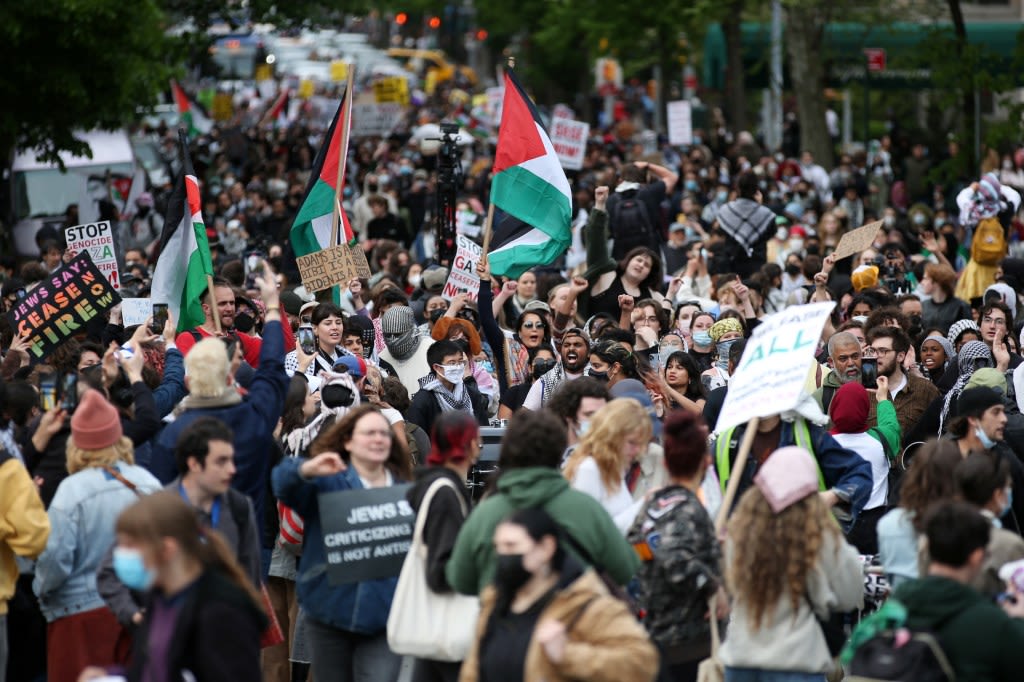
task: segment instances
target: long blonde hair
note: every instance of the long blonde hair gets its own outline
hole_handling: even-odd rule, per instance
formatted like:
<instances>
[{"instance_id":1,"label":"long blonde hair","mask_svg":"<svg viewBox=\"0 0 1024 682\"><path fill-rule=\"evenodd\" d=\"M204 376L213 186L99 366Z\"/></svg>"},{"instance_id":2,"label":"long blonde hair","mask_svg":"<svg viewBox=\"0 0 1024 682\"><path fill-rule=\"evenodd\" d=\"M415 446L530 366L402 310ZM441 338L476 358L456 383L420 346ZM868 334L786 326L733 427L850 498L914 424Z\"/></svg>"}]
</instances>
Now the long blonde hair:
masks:
<instances>
[{"instance_id":1,"label":"long blonde hair","mask_svg":"<svg viewBox=\"0 0 1024 682\"><path fill-rule=\"evenodd\" d=\"M726 577L731 593L749 608L755 629L760 627L764 618L781 599L788 598L795 612L805 596L807 575L815 565L826 536L841 540L840 531L818 494L812 494L775 515L760 489L752 485L743 495L728 524L728 535L732 548L732 557L726 569Z\"/></svg>"},{"instance_id":2,"label":"long blonde hair","mask_svg":"<svg viewBox=\"0 0 1024 682\"><path fill-rule=\"evenodd\" d=\"M636 435L646 443L651 438L652 428L649 414L640 402L631 398L619 398L609 402L590 418L590 428L575 449L566 464L564 475L570 482L574 479L580 465L587 457L592 457L597 465L602 482L609 494L614 494L623 481L625 462L623 455L623 446L627 436Z\"/></svg>"},{"instance_id":3,"label":"long blonde hair","mask_svg":"<svg viewBox=\"0 0 1024 682\"><path fill-rule=\"evenodd\" d=\"M85 450L74 444L74 438L68 438L66 446L66 466L69 474L74 474L87 468L101 468L114 465L119 462L123 462L127 464L134 464L134 450L131 440L123 435L117 442L110 446L96 450Z\"/></svg>"}]
</instances>

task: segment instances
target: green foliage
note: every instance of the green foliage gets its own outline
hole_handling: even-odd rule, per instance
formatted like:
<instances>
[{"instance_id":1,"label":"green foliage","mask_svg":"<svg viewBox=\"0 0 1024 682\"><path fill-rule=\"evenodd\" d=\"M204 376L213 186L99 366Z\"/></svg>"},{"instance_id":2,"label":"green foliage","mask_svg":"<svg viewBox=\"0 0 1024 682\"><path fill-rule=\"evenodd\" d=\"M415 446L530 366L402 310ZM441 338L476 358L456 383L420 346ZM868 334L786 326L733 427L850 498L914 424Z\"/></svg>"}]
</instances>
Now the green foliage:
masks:
<instances>
[{"instance_id":1,"label":"green foliage","mask_svg":"<svg viewBox=\"0 0 1024 682\"><path fill-rule=\"evenodd\" d=\"M161 89L165 89L170 72L164 60L167 52L162 23L163 18L155 0L20 0L0 4L0 42L7 54L0 86L0 151L6 164L15 145L39 149L43 159L56 160L59 150L88 153L87 146L73 136L75 130L122 127L129 120L137 107L150 104Z\"/></svg>"}]
</instances>

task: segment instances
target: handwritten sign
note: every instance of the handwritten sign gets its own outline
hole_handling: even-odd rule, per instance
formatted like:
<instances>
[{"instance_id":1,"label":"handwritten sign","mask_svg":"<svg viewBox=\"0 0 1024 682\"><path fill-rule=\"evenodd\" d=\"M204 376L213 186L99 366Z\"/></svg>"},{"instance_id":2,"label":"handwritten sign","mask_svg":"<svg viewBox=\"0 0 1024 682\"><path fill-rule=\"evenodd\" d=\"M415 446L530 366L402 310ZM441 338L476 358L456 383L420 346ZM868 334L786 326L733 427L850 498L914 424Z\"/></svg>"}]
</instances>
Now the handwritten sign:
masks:
<instances>
[{"instance_id":1,"label":"handwritten sign","mask_svg":"<svg viewBox=\"0 0 1024 682\"><path fill-rule=\"evenodd\" d=\"M323 529L328 582L337 585L398 576L411 543L415 522L415 513L405 498L409 484L380 488L343 490L319 494L318 503Z\"/></svg>"},{"instance_id":2,"label":"handwritten sign","mask_svg":"<svg viewBox=\"0 0 1024 682\"><path fill-rule=\"evenodd\" d=\"M803 390L822 330L835 304L831 301L790 307L765 319L754 331L745 348L737 369L731 380L715 429L720 432L727 428L746 422L755 417L766 417L795 409L804 397Z\"/></svg>"},{"instance_id":3,"label":"handwritten sign","mask_svg":"<svg viewBox=\"0 0 1024 682\"><path fill-rule=\"evenodd\" d=\"M834 260L838 261L843 258L859 253L872 246L878 231L883 224L883 221L878 220L851 231L843 235L837 245L833 255Z\"/></svg>"},{"instance_id":4,"label":"handwritten sign","mask_svg":"<svg viewBox=\"0 0 1024 682\"><path fill-rule=\"evenodd\" d=\"M113 232L109 220L72 226L65 229L65 238L68 249L77 252L88 251L93 262L105 276L116 291L120 289L119 273L116 255Z\"/></svg>"},{"instance_id":5,"label":"handwritten sign","mask_svg":"<svg viewBox=\"0 0 1024 682\"><path fill-rule=\"evenodd\" d=\"M92 260L88 250L84 250L26 294L7 314L8 321L17 334L27 339L30 359L34 363L46 357L68 338L83 332L86 324L119 302L121 298Z\"/></svg>"},{"instance_id":6,"label":"handwritten sign","mask_svg":"<svg viewBox=\"0 0 1024 682\"><path fill-rule=\"evenodd\" d=\"M566 118L556 117L552 119L551 132L551 142L563 168L571 170L582 170L590 127L588 123L573 120Z\"/></svg>"},{"instance_id":7,"label":"handwritten sign","mask_svg":"<svg viewBox=\"0 0 1024 682\"><path fill-rule=\"evenodd\" d=\"M374 96L377 103L397 103L403 105L409 105L409 95L408 84L405 78L401 77L387 77L376 81L373 85Z\"/></svg>"},{"instance_id":8,"label":"handwritten sign","mask_svg":"<svg viewBox=\"0 0 1024 682\"><path fill-rule=\"evenodd\" d=\"M693 145L692 122L692 115L690 101L680 100L667 103L668 132L670 145Z\"/></svg>"},{"instance_id":9,"label":"handwritten sign","mask_svg":"<svg viewBox=\"0 0 1024 682\"><path fill-rule=\"evenodd\" d=\"M352 109L352 121L351 134L353 138L374 137L383 137L389 135L394 128L400 123L405 112L405 107L398 103L354 103Z\"/></svg>"},{"instance_id":10,"label":"handwritten sign","mask_svg":"<svg viewBox=\"0 0 1024 682\"><path fill-rule=\"evenodd\" d=\"M461 235L457 235L457 252L449 275L441 294L445 299L450 300L460 293L466 293L473 302L477 301L480 284L476 269L482 254L482 247L471 240Z\"/></svg>"},{"instance_id":11,"label":"handwritten sign","mask_svg":"<svg viewBox=\"0 0 1024 682\"><path fill-rule=\"evenodd\" d=\"M153 313L153 300L149 298L124 298L121 302L122 323L124 327L131 327L143 324Z\"/></svg>"},{"instance_id":12,"label":"handwritten sign","mask_svg":"<svg viewBox=\"0 0 1024 682\"><path fill-rule=\"evenodd\" d=\"M371 274L367 260L360 247L354 247L344 244L325 249L297 258L297 262L303 284L307 291L314 292L323 290L339 284L346 283L355 278L369 278Z\"/></svg>"}]
</instances>

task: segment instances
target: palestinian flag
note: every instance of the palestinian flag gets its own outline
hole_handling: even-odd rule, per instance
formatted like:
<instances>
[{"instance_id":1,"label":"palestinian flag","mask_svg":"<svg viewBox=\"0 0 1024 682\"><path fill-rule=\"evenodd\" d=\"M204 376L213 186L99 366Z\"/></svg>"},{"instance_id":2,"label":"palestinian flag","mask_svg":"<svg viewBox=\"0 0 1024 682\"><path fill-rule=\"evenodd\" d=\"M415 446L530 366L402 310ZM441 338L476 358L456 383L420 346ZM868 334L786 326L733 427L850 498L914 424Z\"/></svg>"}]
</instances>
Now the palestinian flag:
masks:
<instances>
[{"instance_id":1,"label":"palestinian flag","mask_svg":"<svg viewBox=\"0 0 1024 682\"><path fill-rule=\"evenodd\" d=\"M314 162L310 179L303 202L294 220L290 233L290 238L295 256L299 257L336 245L331 243L332 223L336 197L343 190L344 178L344 163L347 156L349 132L346 128L351 118L344 113L350 102L350 93L347 87L345 93ZM355 246L356 239L345 211L341 207L338 231L338 243L346 242ZM339 164L341 164L341 187L337 187L339 180Z\"/></svg>"},{"instance_id":2,"label":"palestinian flag","mask_svg":"<svg viewBox=\"0 0 1024 682\"><path fill-rule=\"evenodd\" d=\"M289 111L291 102L289 89L286 87L272 104L265 117L274 128L285 128L290 124L289 115Z\"/></svg>"},{"instance_id":3,"label":"palestinian flag","mask_svg":"<svg viewBox=\"0 0 1024 682\"><path fill-rule=\"evenodd\" d=\"M163 230L153 259L156 264L151 287L151 299L156 303L166 303L177 324L177 330L181 332L202 325L205 319L201 298L207 286L208 277L214 274L205 225L201 215L201 196L188 151L185 130L179 128L179 141L182 164L182 174L169 197Z\"/></svg>"},{"instance_id":4,"label":"palestinian flag","mask_svg":"<svg viewBox=\"0 0 1024 682\"><path fill-rule=\"evenodd\" d=\"M172 79L171 84L175 102L179 115L179 124L186 127L190 137L206 134L212 129L213 123L205 114L199 105L189 97L176 81Z\"/></svg>"},{"instance_id":5,"label":"palestinian flag","mask_svg":"<svg viewBox=\"0 0 1024 682\"><path fill-rule=\"evenodd\" d=\"M507 215L494 221L488 261L493 274L515 278L532 267L553 263L571 244L571 195L570 186L537 110L518 81L513 70L509 69L505 75L505 90L491 190L491 201Z\"/></svg>"}]
</instances>

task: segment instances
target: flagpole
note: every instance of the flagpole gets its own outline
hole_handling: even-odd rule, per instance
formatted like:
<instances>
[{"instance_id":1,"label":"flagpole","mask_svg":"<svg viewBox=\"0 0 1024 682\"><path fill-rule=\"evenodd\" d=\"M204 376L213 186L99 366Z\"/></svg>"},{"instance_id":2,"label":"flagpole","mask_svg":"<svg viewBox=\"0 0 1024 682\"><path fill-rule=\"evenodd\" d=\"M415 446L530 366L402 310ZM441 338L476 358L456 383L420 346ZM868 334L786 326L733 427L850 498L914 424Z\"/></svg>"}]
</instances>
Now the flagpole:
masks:
<instances>
[{"instance_id":1,"label":"flagpole","mask_svg":"<svg viewBox=\"0 0 1024 682\"><path fill-rule=\"evenodd\" d=\"M331 247L338 245L338 232L340 219L342 186L347 160L347 153L349 142L352 102L354 96L355 62L348 62L348 79L346 85L345 100L343 105L342 120L343 127L340 142L338 169L335 188L335 195L334 210L332 214Z\"/></svg>"},{"instance_id":2,"label":"flagpole","mask_svg":"<svg viewBox=\"0 0 1024 682\"><path fill-rule=\"evenodd\" d=\"M219 316L219 310L215 297L213 276L210 274L206 274L208 297L208 303L214 323L215 330L217 335L222 334L222 329L221 320Z\"/></svg>"},{"instance_id":3,"label":"flagpole","mask_svg":"<svg viewBox=\"0 0 1024 682\"><path fill-rule=\"evenodd\" d=\"M487 215L484 228L482 251L483 256L486 258L488 253L492 234L492 226L495 206L492 200L489 204Z\"/></svg>"}]
</instances>

